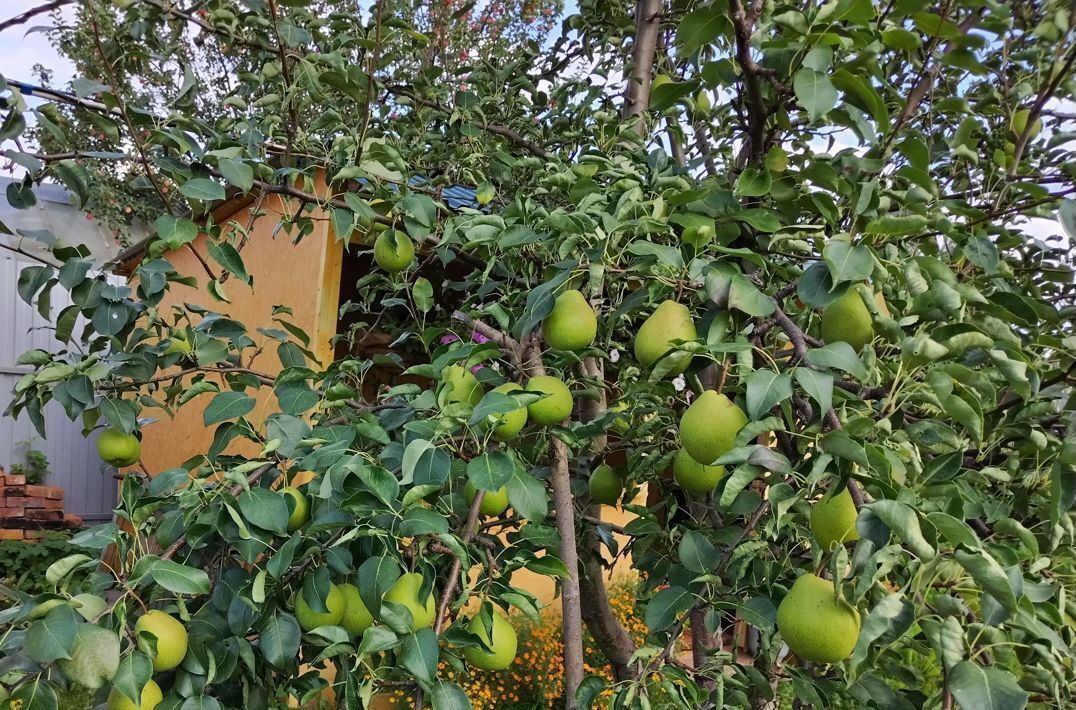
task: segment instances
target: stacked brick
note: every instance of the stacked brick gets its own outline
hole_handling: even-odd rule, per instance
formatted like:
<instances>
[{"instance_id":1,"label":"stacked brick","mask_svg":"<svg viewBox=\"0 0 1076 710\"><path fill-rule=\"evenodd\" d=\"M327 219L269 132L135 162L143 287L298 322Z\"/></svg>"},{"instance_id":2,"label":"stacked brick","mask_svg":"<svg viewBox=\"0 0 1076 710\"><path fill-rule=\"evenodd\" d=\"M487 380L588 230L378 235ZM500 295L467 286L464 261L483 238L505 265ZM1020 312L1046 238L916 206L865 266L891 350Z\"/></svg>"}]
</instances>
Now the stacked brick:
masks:
<instances>
[{"instance_id":1,"label":"stacked brick","mask_svg":"<svg viewBox=\"0 0 1076 710\"><path fill-rule=\"evenodd\" d=\"M64 491L59 487L27 484L24 475L4 475L0 468L0 540L35 540L45 536L43 531L68 529L81 527L82 522L80 516L64 514Z\"/></svg>"}]
</instances>

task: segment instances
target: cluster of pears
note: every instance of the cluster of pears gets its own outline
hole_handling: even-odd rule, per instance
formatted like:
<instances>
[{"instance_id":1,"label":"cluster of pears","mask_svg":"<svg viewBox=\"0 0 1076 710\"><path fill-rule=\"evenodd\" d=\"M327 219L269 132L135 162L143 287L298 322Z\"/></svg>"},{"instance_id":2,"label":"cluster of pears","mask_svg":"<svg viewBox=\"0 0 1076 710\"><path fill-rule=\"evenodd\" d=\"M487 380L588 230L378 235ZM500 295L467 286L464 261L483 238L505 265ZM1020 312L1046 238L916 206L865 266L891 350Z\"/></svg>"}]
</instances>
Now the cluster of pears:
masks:
<instances>
[{"instance_id":1,"label":"cluster of pears","mask_svg":"<svg viewBox=\"0 0 1076 710\"><path fill-rule=\"evenodd\" d=\"M374 625L374 618L362 598L356 585L349 583L331 584L325 603L326 612L317 612L308 605L301 592L296 594L294 602L295 617L302 629L308 631L324 626L339 626L356 638ZM515 630L503 615L495 612L492 616L492 635L486 627L477 613L466 628L481 638L485 645L464 648L464 655L473 666L486 670L503 670L511 664L516 655L517 639ZM421 599L423 576L418 573L404 573L385 593L382 600L400 605L407 609L411 617L410 630L415 631L433 626L437 611L434 597L431 592Z\"/></svg>"},{"instance_id":2,"label":"cluster of pears","mask_svg":"<svg viewBox=\"0 0 1076 710\"><path fill-rule=\"evenodd\" d=\"M854 649L860 633L860 617L858 611L844 600L836 597L833 582L809 573L798 577L778 608L777 624L783 639L793 653L804 660L822 663L836 663L848 657ZM824 550L860 539L855 527L858 514L848 489L843 487L840 491L832 491L812 505L810 525L814 537Z\"/></svg>"},{"instance_id":3,"label":"cluster of pears","mask_svg":"<svg viewBox=\"0 0 1076 710\"><path fill-rule=\"evenodd\" d=\"M698 397L682 415L679 427L681 447L674 460L673 467L674 480L686 491L696 495L704 495L712 491L724 475L724 466L711 465L714 461L735 447L736 437L748 420L746 414L729 397L709 389Z\"/></svg>"},{"instance_id":4,"label":"cluster of pears","mask_svg":"<svg viewBox=\"0 0 1076 710\"><path fill-rule=\"evenodd\" d=\"M295 617L302 629L307 632L322 626L340 626L354 636L360 635L374 624L374 618L362 599L357 586L351 583L331 584L329 592L324 602L327 611L321 612L312 609L300 592L296 594L294 602ZM431 592L424 600L420 599L420 592L423 581L422 575L417 573L407 573L400 576L385 593L383 600L404 606L411 614L410 629L415 630L432 627L436 613L435 601Z\"/></svg>"},{"instance_id":5,"label":"cluster of pears","mask_svg":"<svg viewBox=\"0 0 1076 710\"><path fill-rule=\"evenodd\" d=\"M559 423L570 416L573 405L572 395L567 385L557 377L549 375L531 377L523 387L513 382L504 383L493 390L504 394L525 391L545 395L540 399L523 407L501 414L492 428L491 435L495 440L504 442L515 439L528 421L543 426ZM439 400L443 406L462 403L474 408L481 400L484 394L481 385L471 371L464 366L456 364L446 367L443 373Z\"/></svg>"},{"instance_id":6,"label":"cluster of pears","mask_svg":"<svg viewBox=\"0 0 1076 710\"><path fill-rule=\"evenodd\" d=\"M152 665L154 672L164 672L178 667L186 655L188 648L188 634L183 624L176 618L163 611L152 609L141 616L135 623L135 634L149 633L155 638L156 652ZM137 704L114 687L110 690L107 701L107 710L153 710L163 699L163 693L160 686L151 678L143 687Z\"/></svg>"},{"instance_id":7,"label":"cluster of pears","mask_svg":"<svg viewBox=\"0 0 1076 710\"><path fill-rule=\"evenodd\" d=\"M130 466L138 462L141 454L141 445L138 437L115 428L106 428L99 436L96 443L97 452L103 461L118 468Z\"/></svg>"}]
</instances>

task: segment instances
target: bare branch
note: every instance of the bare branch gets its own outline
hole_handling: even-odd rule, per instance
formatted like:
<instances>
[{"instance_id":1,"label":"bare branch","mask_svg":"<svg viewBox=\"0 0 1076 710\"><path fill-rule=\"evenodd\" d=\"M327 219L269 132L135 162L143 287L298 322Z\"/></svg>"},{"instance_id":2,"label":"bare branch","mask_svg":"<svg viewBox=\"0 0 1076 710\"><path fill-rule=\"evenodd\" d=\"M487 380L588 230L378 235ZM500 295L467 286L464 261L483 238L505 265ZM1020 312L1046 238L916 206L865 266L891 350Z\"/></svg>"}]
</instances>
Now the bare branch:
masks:
<instances>
[{"instance_id":1,"label":"bare branch","mask_svg":"<svg viewBox=\"0 0 1076 710\"><path fill-rule=\"evenodd\" d=\"M440 635L444 627L447 610L455 594L455 588L460 576L461 564L459 557L454 557L449 573L445 581L440 601L438 605L434 630L436 634ZM471 504L464 526L462 541L465 545L472 540L477 531L476 525L477 519L485 491L478 490Z\"/></svg>"},{"instance_id":2,"label":"bare branch","mask_svg":"<svg viewBox=\"0 0 1076 710\"><path fill-rule=\"evenodd\" d=\"M5 21L0 22L0 32L15 26L22 25L38 15L49 12L69 4L72 4L74 0L54 0L30 9Z\"/></svg>"}]
</instances>

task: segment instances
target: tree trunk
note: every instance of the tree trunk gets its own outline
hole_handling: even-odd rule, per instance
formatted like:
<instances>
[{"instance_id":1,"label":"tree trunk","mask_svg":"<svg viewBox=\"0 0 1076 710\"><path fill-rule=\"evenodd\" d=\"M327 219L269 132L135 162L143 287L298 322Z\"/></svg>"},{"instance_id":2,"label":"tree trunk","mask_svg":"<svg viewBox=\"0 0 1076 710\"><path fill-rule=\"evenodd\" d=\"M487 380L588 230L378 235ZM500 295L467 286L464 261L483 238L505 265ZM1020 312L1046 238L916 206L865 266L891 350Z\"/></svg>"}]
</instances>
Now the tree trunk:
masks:
<instances>
[{"instance_id":1,"label":"tree trunk","mask_svg":"<svg viewBox=\"0 0 1076 710\"><path fill-rule=\"evenodd\" d=\"M582 570L580 585L583 619L595 642L612 666L615 682L637 678L637 671L629 663L637 647L613 611L606 591L599 540L591 528L585 535L579 550Z\"/></svg>"},{"instance_id":2,"label":"tree trunk","mask_svg":"<svg viewBox=\"0 0 1076 710\"><path fill-rule=\"evenodd\" d=\"M560 538L559 555L568 571L568 578L562 581L561 588L563 623L565 704L566 710L576 710L576 692L583 678L582 619L579 580L579 562L576 543L574 501L571 491L569 465L569 454L566 444L558 438L552 437L551 483L554 507L557 512L556 525Z\"/></svg>"},{"instance_id":3,"label":"tree trunk","mask_svg":"<svg viewBox=\"0 0 1076 710\"><path fill-rule=\"evenodd\" d=\"M623 117L637 116L645 112L649 104L654 58L658 42L663 5L661 0L637 0L635 10L636 29L632 52L631 65L624 97ZM636 127L636 132L641 136L646 133L644 121L640 120Z\"/></svg>"}]
</instances>

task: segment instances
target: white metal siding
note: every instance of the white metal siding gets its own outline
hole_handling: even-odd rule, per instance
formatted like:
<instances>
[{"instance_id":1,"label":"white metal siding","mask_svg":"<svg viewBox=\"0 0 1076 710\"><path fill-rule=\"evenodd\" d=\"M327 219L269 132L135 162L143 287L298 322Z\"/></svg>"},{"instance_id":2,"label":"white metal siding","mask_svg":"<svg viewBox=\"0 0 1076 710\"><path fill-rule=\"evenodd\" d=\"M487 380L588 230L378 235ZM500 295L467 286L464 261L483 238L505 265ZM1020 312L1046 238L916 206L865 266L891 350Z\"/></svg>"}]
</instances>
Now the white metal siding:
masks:
<instances>
[{"instance_id":1,"label":"white metal siding","mask_svg":"<svg viewBox=\"0 0 1076 710\"><path fill-rule=\"evenodd\" d=\"M0 416L0 465L9 468L11 463L22 463L27 446L46 452L51 473L45 482L65 489L65 512L79 515L86 519L109 519L116 500L116 481L112 477L113 469L103 464L96 452L93 434L88 440L81 435L81 420L71 421L58 403L54 401L46 406L45 417L46 438L41 440L25 412L16 420ZM34 262L17 259L11 252L0 252L0 413L11 403L13 386L27 368L15 366L16 358L25 351L36 348L51 351L62 349L64 345L56 340L49 323L19 298L16 288L19 271ZM57 286L52 290L51 313L53 317L70 304L69 295L62 287Z\"/></svg>"}]
</instances>

